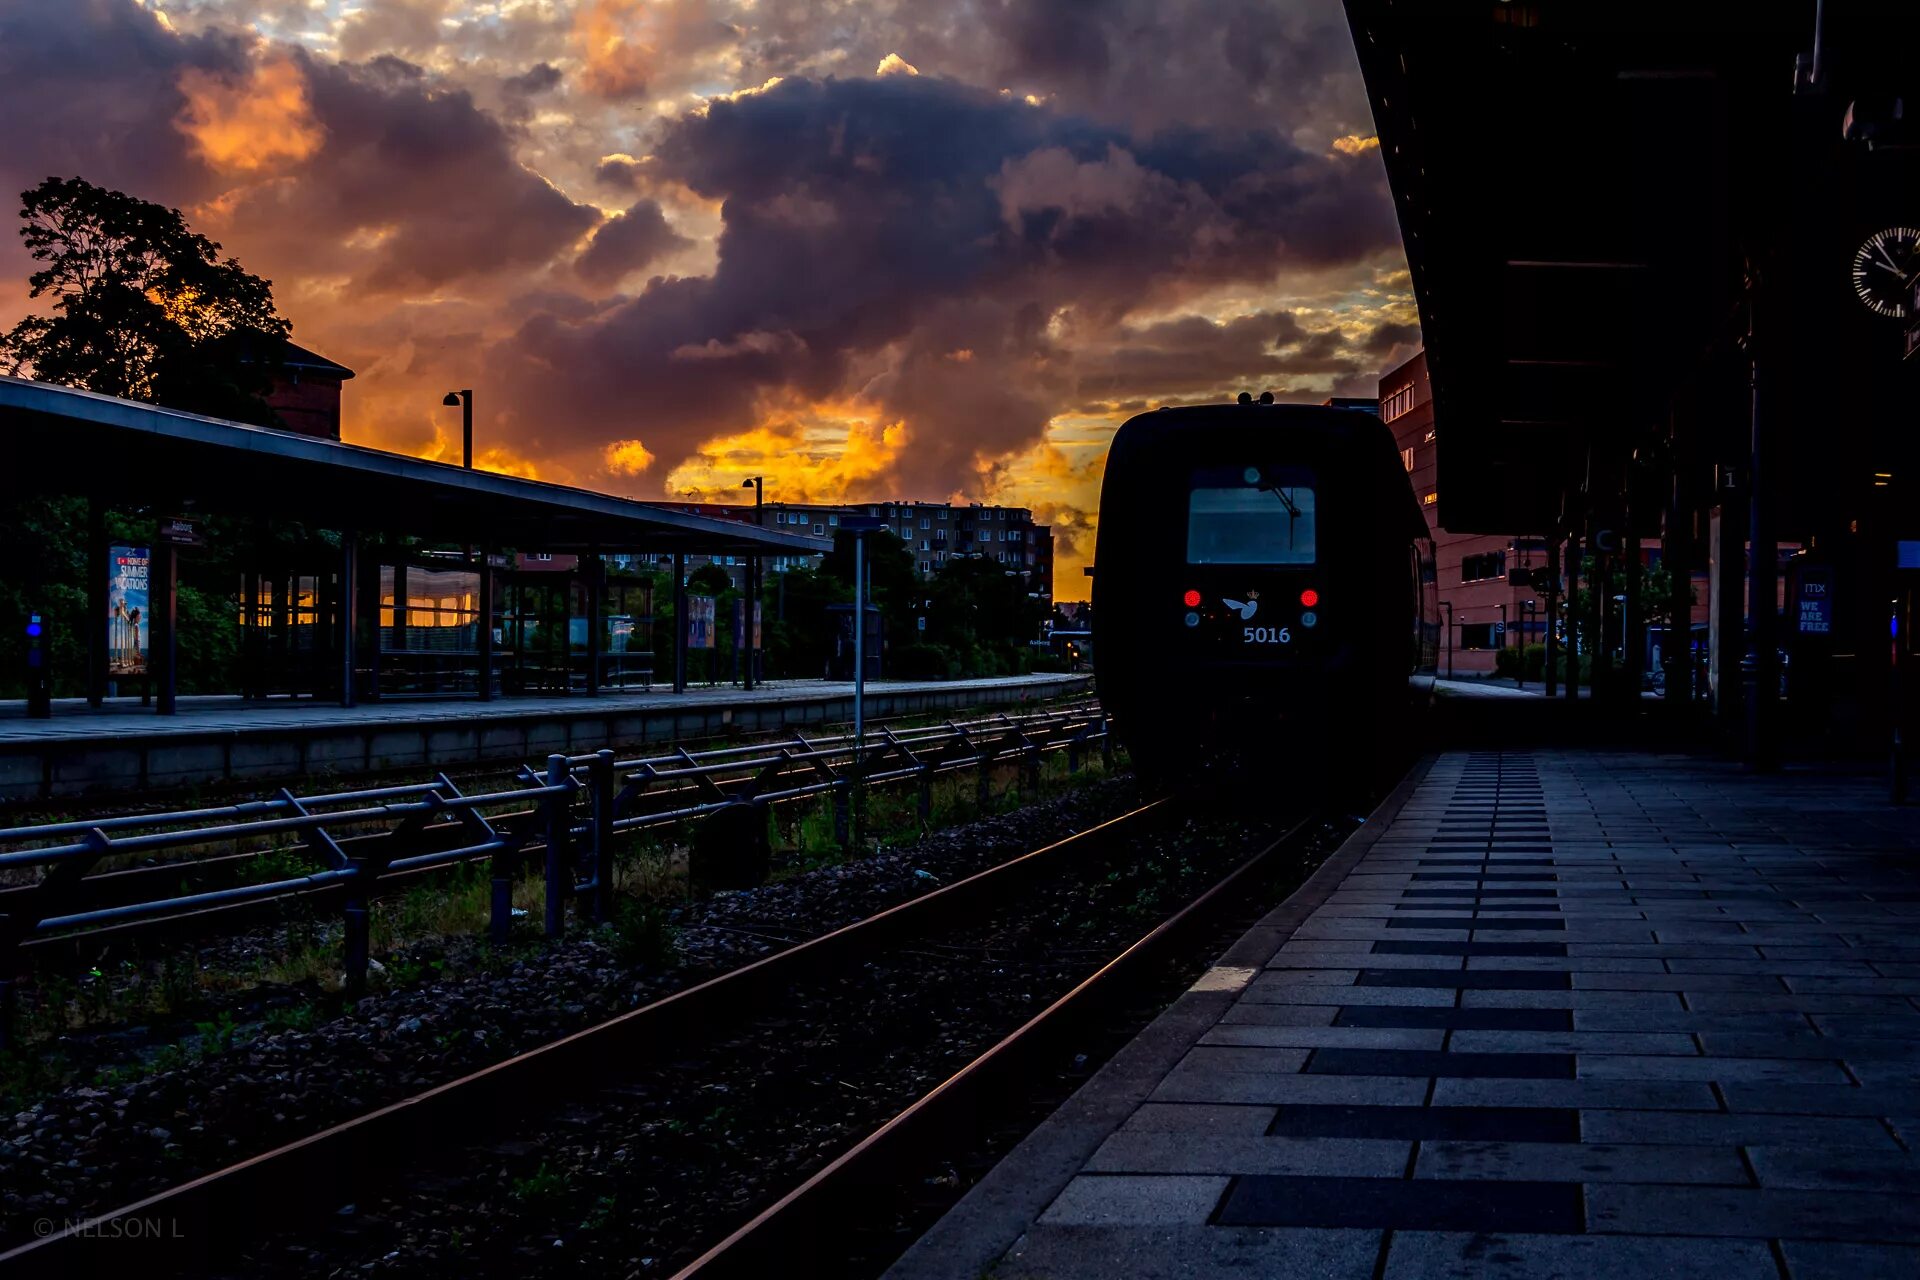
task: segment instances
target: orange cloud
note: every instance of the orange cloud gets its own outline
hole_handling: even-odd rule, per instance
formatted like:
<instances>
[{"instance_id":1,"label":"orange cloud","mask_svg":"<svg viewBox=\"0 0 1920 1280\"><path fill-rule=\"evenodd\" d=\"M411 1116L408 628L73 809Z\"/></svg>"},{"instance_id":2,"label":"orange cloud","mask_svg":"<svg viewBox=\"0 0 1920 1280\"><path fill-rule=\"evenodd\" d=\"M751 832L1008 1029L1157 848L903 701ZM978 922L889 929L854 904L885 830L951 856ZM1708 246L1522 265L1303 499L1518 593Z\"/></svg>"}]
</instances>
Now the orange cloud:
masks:
<instances>
[{"instance_id":1,"label":"orange cloud","mask_svg":"<svg viewBox=\"0 0 1920 1280\"><path fill-rule=\"evenodd\" d=\"M1332 143L1333 149L1345 155L1358 155L1368 150L1379 148L1379 137L1370 135L1346 135L1334 139Z\"/></svg>"},{"instance_id":2,"label":"orange cloud","mask_svg":"<svg viewBox=\"0 0 1920 1280\"><path fill-rule=\"evenodd\" d=\"M807 401L796 397L764 406L760 425L703 443L696 456L675 467L665 479L668 493L717 501L734 501L743 478L764 474L768 497L772 500L831 503L885 496L887 481L910 437L906 423L886 420L875 407L858 400Z\"/></svg>"},{"instance_id":3,"label":"orange cloud","mask_svg":"<svg viewBox=\"0 0 1920 1280\"><path fill-rule=\"evenodd\" d=\"M603 454L606 467L612 473L632 476L646 471L655 462L655 456L638 438L614 441L605 447Z\"/></svg>"},{"instance_id":4,"label":"orange cloud","mask_svg":"<svg viewBox=\"0 0 1920 1280\"><path fill-rule=\"evenodd\" d=\"M250 174L283 167L306 159L319 149L325 134L313 115L304 74L291 59L281 57L257 63L240 79L192 67L181 70L176 85L187 101L173 120L173 126L189 140L196 155L212 168L224 173Z\"/></svg>"}]
</instances>

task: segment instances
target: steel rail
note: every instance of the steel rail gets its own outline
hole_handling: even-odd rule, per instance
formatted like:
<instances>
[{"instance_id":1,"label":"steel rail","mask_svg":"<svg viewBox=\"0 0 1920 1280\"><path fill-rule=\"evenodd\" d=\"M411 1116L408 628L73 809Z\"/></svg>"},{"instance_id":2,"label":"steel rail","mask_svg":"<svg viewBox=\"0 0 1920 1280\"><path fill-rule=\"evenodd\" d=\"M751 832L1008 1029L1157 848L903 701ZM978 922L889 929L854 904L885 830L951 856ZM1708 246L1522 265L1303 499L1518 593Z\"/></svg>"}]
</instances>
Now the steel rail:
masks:
<instances>
[{"instance_id":1,"label":"steel rail","mask_svg":"<svg viewBox=\"0 0 1920 1280\"><path fill-rule=\"evenodd\" d=\"M1060 1049L1063 1038L1084 1025L1087 1017L1109 1008L1122 993L1138 989L1142 976L1188 945L1227 910L1242 903L1238 892L1297 844L1320 815L1311 813L1016 1030L675 1274L672 1280L724 1280L780 1274L820 1274L834 1259L818 1257L822 1238L841 1238L864 1218L858 1206L897 1189L899 1178L944 1144L974 1139L1019 1107L1036 1063Z\"/></svg>"},{"instance_id":2,"label":"steel rail","mask_svg":"<svg viewBox=\"0 0 1920 1280\"><path fill-rule=\"evenodd\" d=\"M0 1253L0 1272L10 1279L101 1274L104 1266L201 1270L236 1256L251 1239L300 1221L323 1219L337 1204L366 1197L382 1179L402 1174L405 1155L430 1150L456 1150L524 1118L530 1099L552 1108L613 1081L640 1063L685 1050L688 1041L738 1023L795 982L849 967L883 950L991 909L1034 882L1072 863L1104 854L1120 840L1169 820L1179 806L1161 798L1088 829L560 1039L311 1135ZM147 1232L150 1223L165 1223L165 1231Z\"/></svg>"}]
</instances>

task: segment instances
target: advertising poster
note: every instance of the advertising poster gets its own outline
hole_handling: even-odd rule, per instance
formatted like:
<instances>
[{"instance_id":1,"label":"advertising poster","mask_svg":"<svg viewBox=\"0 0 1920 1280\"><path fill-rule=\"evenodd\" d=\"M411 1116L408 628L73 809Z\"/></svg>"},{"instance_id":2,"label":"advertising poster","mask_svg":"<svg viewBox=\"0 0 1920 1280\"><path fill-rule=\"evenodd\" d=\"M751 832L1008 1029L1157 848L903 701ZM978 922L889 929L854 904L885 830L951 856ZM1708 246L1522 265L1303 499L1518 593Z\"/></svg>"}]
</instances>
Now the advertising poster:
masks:
<instances>
[{"instance_id":1,"label":"advertising poster","mask_svg":"<svg viewBox=\"0 0 1920 1280\"><path fill-rule=\"evenodd\" d=\"M688 645L690 649L715 649L716 600L713 596L692 595L687 597L688 616L687 621Z\"/></svg>"},{"instance_id":2,"label":"advertising poster","mask_svg":"<svg viewBox=\"0 0 1920 1280\"><path fill-rule=\"evenodd\" d=\"M110 546L108 560L108 675L109 679L146 675L148 668L150 605L149 595L150 549L145 547Z\"/></svg>"}]
</instances>

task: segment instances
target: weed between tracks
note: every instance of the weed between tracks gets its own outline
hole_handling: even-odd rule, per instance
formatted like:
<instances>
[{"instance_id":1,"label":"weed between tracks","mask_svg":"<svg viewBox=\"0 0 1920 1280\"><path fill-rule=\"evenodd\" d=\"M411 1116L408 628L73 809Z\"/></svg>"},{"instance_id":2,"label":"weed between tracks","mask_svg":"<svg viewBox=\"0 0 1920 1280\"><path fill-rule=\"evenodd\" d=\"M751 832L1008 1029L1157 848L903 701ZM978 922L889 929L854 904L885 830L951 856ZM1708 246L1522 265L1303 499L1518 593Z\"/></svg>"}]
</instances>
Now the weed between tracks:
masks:
<instances>
[{"instance_id":1,"label":"weed between tracks","mask_svg":"<svg viewBox=\"0 0 1920 1280\"><path fill-rule=\"evenodd\" d=\"M671 1272L1020 1024L1225 872L1278 828L1265 817L1232 815L1129 841L1095 869L1059 877L998 908L992 919L869 960L857 970L794 987L765 1019L676 1050L671 1062L643 1067L604 1094L569 1099L559 1113L489 1144L436 1154L398 1176L392 1193L367 1196L325 1233L264 1243L244 1260L247 1275L369 1271L381 1275L663 1275ZM961 1175L941 1167L928 1180L958 1187ZM808 1270L808 1259L795 1258L796 1274L843 1274Z\"/></svg>"}]
</instances>

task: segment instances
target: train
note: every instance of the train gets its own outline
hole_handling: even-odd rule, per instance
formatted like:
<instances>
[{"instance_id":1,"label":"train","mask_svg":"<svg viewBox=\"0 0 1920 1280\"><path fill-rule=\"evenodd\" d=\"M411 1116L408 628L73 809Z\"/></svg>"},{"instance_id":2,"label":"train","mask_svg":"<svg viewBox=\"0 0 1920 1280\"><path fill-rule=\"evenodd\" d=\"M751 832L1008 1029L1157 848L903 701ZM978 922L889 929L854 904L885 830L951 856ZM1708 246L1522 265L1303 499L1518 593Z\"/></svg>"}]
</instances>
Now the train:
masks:
<instances>
[{"instance_id":1,"label":"train","mask_svg":"<svg viewBox=\"0 0 1920 1280\"><path fill-rule=\"evenodd\" d=\"M1102 487L1092 573L1096 687L1117 734L1141 774L1160 779L1199 769L1226 758L1356 774L1367 761L1384 765L1405 749L1413 723L1431 701L1440 640L1434 543L1389 427L1367 411L1242 397L1239 403L1169 407L1136 415L1120 427L1112 442Z\"/></svg>"}]
</instances>

